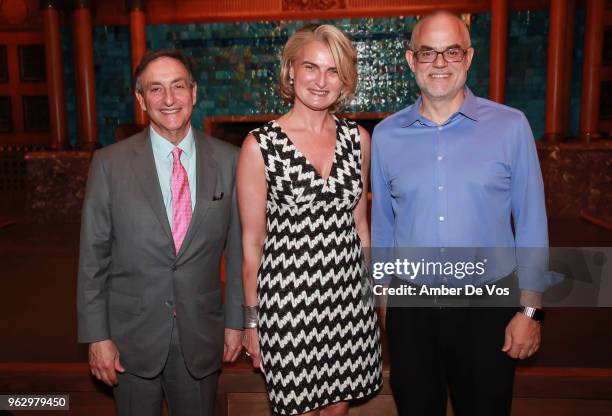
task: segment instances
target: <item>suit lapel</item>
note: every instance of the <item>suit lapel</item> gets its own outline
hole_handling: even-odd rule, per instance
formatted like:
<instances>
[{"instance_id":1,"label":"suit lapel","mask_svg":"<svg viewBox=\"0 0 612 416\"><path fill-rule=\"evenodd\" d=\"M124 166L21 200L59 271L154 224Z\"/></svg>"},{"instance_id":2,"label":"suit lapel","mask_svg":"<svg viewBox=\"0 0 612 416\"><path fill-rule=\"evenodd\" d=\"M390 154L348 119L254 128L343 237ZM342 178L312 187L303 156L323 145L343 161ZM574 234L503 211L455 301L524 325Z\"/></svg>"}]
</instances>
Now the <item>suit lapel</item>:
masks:
<instances>
[{"instance_id":1,"label":"suit lapel","mask_svg":"<svg viewBox=\"0 0 612 416\"><path fill-rule=\"evenodd\" d=\"M180 258L187 249L190 243L199 230L199 224L205 215L209 206L209 202L212 201L215 194L216 188L218 168L215 161L212 147L206 137L194 130L194 138L196 149L196 173L197 177L196 202L192 218L187 233L177 257Z\"/></svg>"},{"instance_id":2,"label":"suit lapel","mask_svg":"<svg viewBox=\"0 0 612 416\"><path fill-rule=\"evenodd\" d=\"M154 159L152 148L149 137L149 130L147 127L140 135L134 146L134 157L132 167L142 190L161 225L168 237L173 241L171 230L164 204Z\"/></svg>"}]
</instances>

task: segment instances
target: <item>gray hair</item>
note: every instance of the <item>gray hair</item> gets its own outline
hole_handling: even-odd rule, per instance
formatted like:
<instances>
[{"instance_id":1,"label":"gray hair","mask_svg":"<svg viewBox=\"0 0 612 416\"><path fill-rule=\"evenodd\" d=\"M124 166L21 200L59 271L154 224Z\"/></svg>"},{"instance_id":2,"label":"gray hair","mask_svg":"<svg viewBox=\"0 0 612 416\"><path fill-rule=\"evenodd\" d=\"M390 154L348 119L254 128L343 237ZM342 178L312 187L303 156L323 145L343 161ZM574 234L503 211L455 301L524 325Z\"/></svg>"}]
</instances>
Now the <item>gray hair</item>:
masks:
<instances>
[{"instance_id":1,"label":"gray hair","mask_svg":"<svg viewBox=\"0 0 612 416\"><path fill-rule=\"evenodd\" d=\"M194 65L192 60L182 52L176 49L160 49L156 50L153 50L146 53L141 60L134 73L134 90L142 95L144 90L141 81L141 75L149 64L154 60L165 57L177 60L186 68L190 78L190 84L193 85L196 83L193 73L194 73Z\"/></svg>"}]
</instances>

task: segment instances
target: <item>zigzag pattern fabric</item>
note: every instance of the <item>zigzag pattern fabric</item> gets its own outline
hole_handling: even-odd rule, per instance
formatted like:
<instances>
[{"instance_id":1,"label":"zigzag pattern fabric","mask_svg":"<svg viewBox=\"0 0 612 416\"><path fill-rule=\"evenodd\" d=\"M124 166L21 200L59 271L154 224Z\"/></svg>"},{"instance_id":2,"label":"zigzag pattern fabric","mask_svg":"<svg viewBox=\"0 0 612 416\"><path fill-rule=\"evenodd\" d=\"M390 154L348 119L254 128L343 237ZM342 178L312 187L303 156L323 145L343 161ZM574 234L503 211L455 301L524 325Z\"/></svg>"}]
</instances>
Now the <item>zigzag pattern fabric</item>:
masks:
<instances>
[{"instance_id":1,"label":"zigzag pattern fabric","mask_svg":"<svg viewBox=\"0 0 612 416\"><path fill-rule=\"evenodd\" d=\"M368 397L379 390L382 384L382 365L379 328L371 290L371 281L367 276L361 244L356 228L353 211L362 193L360 136L357 125L349 121L336 119L337 129L334 160L328 180L323 179L308 160L293 144L275 120L251 132L259 144L264 161L268 188L267 199L267 235L258 276L259 328L262 362L271 407L275 413L287 415L303 413L335 402Z\"/></svg>"}]
</instances>

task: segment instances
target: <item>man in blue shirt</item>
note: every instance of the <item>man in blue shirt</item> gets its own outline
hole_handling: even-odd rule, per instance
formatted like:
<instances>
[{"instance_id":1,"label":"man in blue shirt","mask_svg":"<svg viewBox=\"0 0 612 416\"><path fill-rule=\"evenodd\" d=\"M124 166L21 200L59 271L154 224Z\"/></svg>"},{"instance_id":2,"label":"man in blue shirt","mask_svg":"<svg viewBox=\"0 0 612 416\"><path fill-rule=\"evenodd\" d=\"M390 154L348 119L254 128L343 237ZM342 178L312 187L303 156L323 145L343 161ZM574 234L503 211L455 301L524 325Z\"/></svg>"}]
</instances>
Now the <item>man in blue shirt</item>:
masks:
<instances>
[{"instance_id":1,"label":"man in blue shirt","mask_svg":"<svg viewBox=\"0 0 612 416\"><path fill-rule=\"evenodd\" d=\"M386 317L391 363L391 386L400 415L445 415L448 385L455 415L505 415L510 413L515 360L527 358L536 352L540 344L541 293L549 284L546 256L525 248L548 247L547 226L542 179L532 132L523 112L475 96L464 84L474 55L467 26L456 16L447 12L437 12L422 18L414 28L406 58L422 94L416 103L382 121L374 131L372 149L372 248L434 247L441 251L449 247L507 247L513 256L502 256L482 282L508 286L516 272L522 308L517 312L516 308L387 308L382 308Z\"/></svg>"}]
</instances>

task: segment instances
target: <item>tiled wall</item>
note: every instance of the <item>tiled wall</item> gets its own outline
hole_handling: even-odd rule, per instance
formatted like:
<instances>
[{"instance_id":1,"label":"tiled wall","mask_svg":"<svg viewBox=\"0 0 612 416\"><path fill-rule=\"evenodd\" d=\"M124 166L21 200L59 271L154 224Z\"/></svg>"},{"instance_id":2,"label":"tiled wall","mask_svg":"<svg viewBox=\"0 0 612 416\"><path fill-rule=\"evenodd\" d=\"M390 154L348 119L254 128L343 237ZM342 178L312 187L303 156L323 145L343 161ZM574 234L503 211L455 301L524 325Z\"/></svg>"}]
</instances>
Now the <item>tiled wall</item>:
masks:
<instances>
[{"instance_id":1,"label":"tiled wall","mask_svg":"<svg viewBox=\"0 0 612 416\"><path fill-rule=\"evenodd\" d=\"M147 48L177 47L189 53L198 64L197 75L199 96L193 117L194 124L199 128L205 115L253 114L276 113L287 111L277 93L277 80L281 50L289 35L309 21L268 21L262 22L165 25L148 25L147 30ZM358 51L360 81L356 98L348 111L396 111L415 101L418 89L404 58L405 44L415 23L414 17L345 19L329 21L350 35ZM546 58L548 27L548 10L512 12L509 23L507 104L525 111L537 138L543 133L545 114ZM112 143L115 125L133 121L133 97L131 93L129 27L106 27L94 28L94 47L99 140L104 145ZM471 35L476 52L467 83L476 94L487 97L489 83L489 56L490 14L472 14ZM573 129L577 127L579 103L581 62L584 27L584 11L579 8L576 18L571 120ZM72 42L68 28L63 33L71 143L76 143Z\"/></svg>"},{"instance_id":2,"label":"tiled wall","mask_svg":"<svg viewBox=\"0 0 612 416\"><path fill-rule=\"evenodd\" d=\"M549 17L547 9L538 12L526 11L512 13L509 26L506 104L520 109L525 112L528 117L536 138L540 137L544 131L545 117L547 70L547 54ZM584 34L585 12L584 8L576 8L573 47L570 117L570 131L576 133L578 129L581 87L582 57Z\"/></svg>"},{"instance_id":3,"label":"tiled wall","mask_svg":"<svg viewBox=\"0 0 612 416\"><path fill-rule=\"evenodd\" d=\"M99 141L103 146L114 142L114 132L116 125L133 122L134 115L133 106L134 100L131 90L131 63L129 26L95 26L93 32L93 41L96 94L96 105ZM72 44L72 33L69 27L64 27L62 31L62 42L64 51L65 83L67 105L68 125L71 146L75 146L77 139L77 125L74 66L74 54Z\"/></svg>"}]
</instances>

